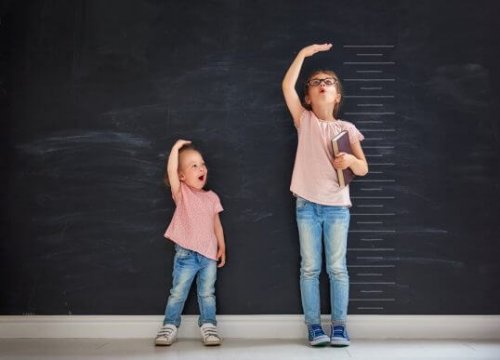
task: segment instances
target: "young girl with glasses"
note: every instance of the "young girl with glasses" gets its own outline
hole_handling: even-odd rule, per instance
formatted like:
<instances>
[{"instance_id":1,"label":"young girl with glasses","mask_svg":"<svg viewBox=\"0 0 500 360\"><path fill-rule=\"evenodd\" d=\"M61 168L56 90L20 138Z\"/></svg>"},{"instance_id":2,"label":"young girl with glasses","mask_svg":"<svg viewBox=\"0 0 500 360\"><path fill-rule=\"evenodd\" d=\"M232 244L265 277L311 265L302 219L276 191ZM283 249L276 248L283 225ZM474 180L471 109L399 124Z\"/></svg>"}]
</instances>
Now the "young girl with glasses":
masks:
<instances>
[{"instance_id":1,"label":"young girl with glasses","mask_svg":"<svg viewBox=\"0 0 500 360\"><path fill-rule=\"evenodd\" d=\"M301 259L300 278L301 299L307 327L310 346L348 346L350 343L346 328L347 311L349 299L349 281L346 263L347 237L349 225L351 204L348 185L341 188L335 170L350 168L356 176L364 176L369 170L360 142L365 138L352 123L338 119L339 109L342 99L342 89L339 78L333 71L325 70L314 71L308 78L305 87L304 104L300 99L295 87L305 58L309 57L319 52L329 51L333 45L326 43L307 46L300 51L285 74L282 85L285 100L298 133L298 144L290 189L296 198L296 217L299 235ZM330 286L331 320L331 336L326 336L321 325L319 279L322 265L323 247L325 253L326 265ZM332 139L343 130L347 131L353 154L340 153L336 158L333 153Z\"/></svg>"},{"instance_id":2,"label":"young girl with glasses","mask_svg":"<svg viewBox=\"0 0 500 360\"><path fill-rule=\"evenodd\" d=\"M192 283L196 276L198 301L200 310L199 323L203 343L208 346L221 344L221 339L217 331L215 287L217 268L224 266L226 258L224 236L219 214L223 209L217 195L212 191L204 191L207 180L208 171L202 156L187 140L178 140L173 146L168 159L165 181L170 187L176 207L172 220L165 233L165 237L175 242L176 253L174 258L173 281L166 307L163 325L155 339L155 344L161 346L169 346L176 340L177 330L181 322L181 314Z\"/></svg>"}]
</instances>

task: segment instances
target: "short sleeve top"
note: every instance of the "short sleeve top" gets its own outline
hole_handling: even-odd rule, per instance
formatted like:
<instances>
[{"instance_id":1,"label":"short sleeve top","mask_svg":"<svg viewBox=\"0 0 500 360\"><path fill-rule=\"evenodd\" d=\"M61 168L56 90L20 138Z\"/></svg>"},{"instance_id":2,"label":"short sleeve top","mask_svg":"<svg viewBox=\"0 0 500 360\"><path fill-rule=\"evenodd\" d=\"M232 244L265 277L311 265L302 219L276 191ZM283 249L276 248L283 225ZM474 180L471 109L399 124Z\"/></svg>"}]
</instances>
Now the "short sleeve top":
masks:
<instances>
[{"instance_id":1,"label":"short sleeve top","mask_svg":"<svg viewBox=\"0 0 500 360\"><path fill-rule=\"evenodd\" d=\"M217 239L215 233L215 215L223 210L220 200L215 192L195 189L181 182L180 188L182 195L177 205L172 219L166 231L164 236L183 247L197 252L205 257L216 260L217 250Z\"/></svg>"},{"instance_id":2,"label":"short sleeve top","mask_svg":"<svg viewBox=\"0 0 500 360\"><path fill-rule=\"evenodd\" d=\"M331 140L344 129L348 132L350 143L362 141L364 137L354 124L343 120L325 121L318 119L314 113L306 110L302 113L298 133L298 143L290 190L297 196L318 204L336 206L352 206L348 187L340 188L335 170L332 163L334 158Z\"/></svg>"}]
</instances>

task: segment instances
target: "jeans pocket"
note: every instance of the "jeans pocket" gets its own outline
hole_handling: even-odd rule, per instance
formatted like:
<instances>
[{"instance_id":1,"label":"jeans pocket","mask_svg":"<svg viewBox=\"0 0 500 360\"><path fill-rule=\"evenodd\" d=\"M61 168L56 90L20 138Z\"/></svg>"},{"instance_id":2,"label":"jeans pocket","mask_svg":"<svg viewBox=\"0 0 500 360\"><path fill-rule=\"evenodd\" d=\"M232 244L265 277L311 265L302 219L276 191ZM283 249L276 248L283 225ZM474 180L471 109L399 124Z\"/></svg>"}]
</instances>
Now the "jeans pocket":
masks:
<instances>
[{"instance_id":1,"label":"jeans pocket","mask_svg":"<svg viewBox=\"0 0 500 360\"><path fill-rule=\"evenodd\" d=\"M176 245L175 248L176 252L176 256L179 258L185 258L190 256L191 254L191 250L186 249L180 246L181 245Z\"/></svg>"},{"instance_id":2,"label":"jeans pocket","mask_svg":"<svg viewBox=\"0 0 500 360\"><path fill-rule=\"evenodd\" d=\"M296 209L299 210L303 209L306 205L308 201L302 198L297 196L296 201Z\"/></svg>"}]
</instances>

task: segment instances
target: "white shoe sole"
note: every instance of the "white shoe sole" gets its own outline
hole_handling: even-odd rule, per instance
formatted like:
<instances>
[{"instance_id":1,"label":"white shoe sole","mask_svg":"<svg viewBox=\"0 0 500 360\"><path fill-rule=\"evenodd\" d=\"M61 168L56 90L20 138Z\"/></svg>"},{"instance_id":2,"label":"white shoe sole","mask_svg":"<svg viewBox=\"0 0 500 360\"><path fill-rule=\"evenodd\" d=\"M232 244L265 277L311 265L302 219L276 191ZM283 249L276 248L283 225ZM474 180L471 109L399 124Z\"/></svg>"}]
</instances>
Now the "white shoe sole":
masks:
<instances>
[{"instance_id":1,"label":"white shoe sole","mask_svg":"<svg viewBox=\"0 0 500 360\"><path fill-rule=\"evenodd\" d=\"M329 337L325 335L326 336L322 336L314 340L309 342L310 345L316 347L327 346L330 342L330 341Z\"/></svg>"},{"instance_id":2,"label":"white shoe sole","mask_svg":"<svg viewBox=\"0 0 500 360\"><path fill-rule=\"evenodd\" d=\"M203 341L203 344L206 346L216 346L221 345L222 341L222 340L218 339L220 340L208 341Z\"/></svg>"},{"instance_id":3,"label":"white shoe sole","mask_svg":"<svg viewBox=\"0 0 500 360\"><path fill-rule=\"evenodd\" d=\"M346 347L350 345L350 341L342 338L336 339L335 338L331 340L330 345L334 347Z\"/></svg>"},{"instance_id":4,"label":"white shoe sole","mask_svg":"<svg viewBox=\"0 0 500 360\"><path fill-rule=\"evenodd\" d=\"M172 345L175 341L176 340L171 341L160 339L155 339L155 345L158 346L168 346Z\"/></svg>"}]
</instances>

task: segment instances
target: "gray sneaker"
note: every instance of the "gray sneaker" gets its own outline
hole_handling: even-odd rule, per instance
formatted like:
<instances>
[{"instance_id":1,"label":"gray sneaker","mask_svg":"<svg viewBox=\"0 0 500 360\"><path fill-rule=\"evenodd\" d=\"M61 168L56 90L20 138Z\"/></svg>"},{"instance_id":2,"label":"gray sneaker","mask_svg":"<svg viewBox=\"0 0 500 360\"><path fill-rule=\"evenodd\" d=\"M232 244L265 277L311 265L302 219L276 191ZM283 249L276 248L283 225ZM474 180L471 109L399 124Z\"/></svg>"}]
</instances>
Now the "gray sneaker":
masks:
<instances>
[{"instance_id":1,"label":"gray sneaker","mask_svg":"<svg viewBox=\"0 0 500 360\"><path fill-rule=\"evenodd\" d=\"M175 342L177 333L177 328L175 325L171 324L166 324L162 326L162 327L159 331L155 339L155 345L158 346L169 346Z\"/></svg>"},{"instance_id":2,"label":"gray sneaker","mask_svg":"<svg viewBox=\"0 0 500 360\"><path fill-rule=\"evenodd\" d=\"M205 346L216 346L221 344L222 340L218 333L217 328L216 326L210 323L204 323L200 328L200 330L203 342Z\"/></svg>"}]
</instances>

